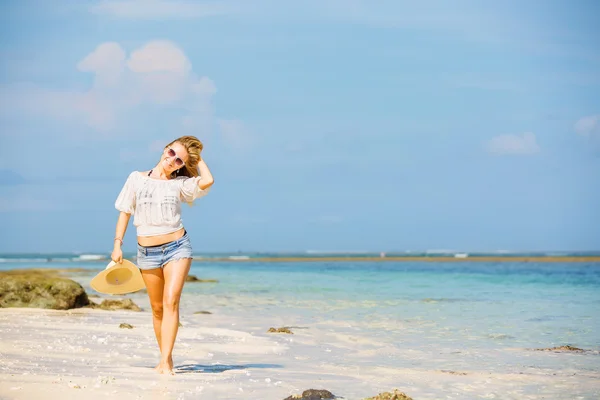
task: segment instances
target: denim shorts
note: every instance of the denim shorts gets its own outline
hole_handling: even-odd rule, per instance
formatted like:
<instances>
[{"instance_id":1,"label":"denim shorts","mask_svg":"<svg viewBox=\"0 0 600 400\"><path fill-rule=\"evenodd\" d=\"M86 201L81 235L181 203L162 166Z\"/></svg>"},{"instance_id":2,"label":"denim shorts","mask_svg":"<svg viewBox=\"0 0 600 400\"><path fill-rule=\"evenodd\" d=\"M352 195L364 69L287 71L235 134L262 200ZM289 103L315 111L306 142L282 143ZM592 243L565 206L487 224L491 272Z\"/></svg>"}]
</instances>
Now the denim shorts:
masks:
<instances>
[{"instance_id":1,"label":"denim shorts","mask_svg":"<svg viewBox=\"0 0 600 400\"><path fill-rule=\"evenodd\" d=\"M174 241L162 245L146 247L138 244L137 261L137 265L139 269L146 270L161 268L169 262L188 258L192 258L192 247L187 233L182 237Z\"/></svg>"}]
</instances>

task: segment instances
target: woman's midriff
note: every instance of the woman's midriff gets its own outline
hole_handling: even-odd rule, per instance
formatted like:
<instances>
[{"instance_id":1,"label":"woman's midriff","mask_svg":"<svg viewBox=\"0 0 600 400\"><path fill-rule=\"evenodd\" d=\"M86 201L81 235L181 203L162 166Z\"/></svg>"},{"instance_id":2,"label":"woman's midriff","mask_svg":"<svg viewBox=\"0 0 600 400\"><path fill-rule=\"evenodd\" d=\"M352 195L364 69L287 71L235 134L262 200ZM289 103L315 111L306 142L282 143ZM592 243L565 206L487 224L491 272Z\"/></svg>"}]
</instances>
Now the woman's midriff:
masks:
<instances>
[{"instance_id":1,"label":"woman's midriff","mask_svg":"<svg viewBox=\"0 0 600 400\"><path fill-rule=\"evenodd\" d=\"M171 242L176 240L184 236L185 232L185 227L179 230L168 234L163 235L151 236L137 236L138 244L145 247L152 246L156 246Z\"/></svg>"}]
</instances>

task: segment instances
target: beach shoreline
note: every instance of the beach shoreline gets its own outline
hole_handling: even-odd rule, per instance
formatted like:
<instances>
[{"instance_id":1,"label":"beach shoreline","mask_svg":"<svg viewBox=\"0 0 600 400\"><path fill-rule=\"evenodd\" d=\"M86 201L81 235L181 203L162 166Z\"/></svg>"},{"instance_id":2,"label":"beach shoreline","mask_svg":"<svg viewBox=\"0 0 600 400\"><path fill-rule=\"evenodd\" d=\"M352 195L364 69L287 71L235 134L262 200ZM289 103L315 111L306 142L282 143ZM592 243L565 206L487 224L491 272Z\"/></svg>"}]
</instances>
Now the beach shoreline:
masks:
<instances>
[{"instance_id":1,"label":"beach shoreline","mask_svg":"<svg viewBox=\"0 0 600 400\"><path fill-rule=\"evenodd\" d=\"M6 271L7 275L22 273L69 277L82 285L93 302L119 298L133 301L142 311L117 310L109 311L92 307L57 310L30 308L0 308L0 399L62 398L94 400L117 396L170 399L200 398L213 399L284 399L308 389L325 389L345 400L360 400L397 389L416 399L501 398L505 399L596 398L600 391L600 349L594 336L585 332L595 330L591 305L598 298L593 286L577 286L577 295L566 305L562 286L548 285L536 292L529 276L519 285L514 274L502 284L494 275L472 276L443 268L421 267L427 273L406 269L355 266L324 269L321 276L310 266L288 264L279 268L233 263L229 265L201 263L190 272L207 280L203 283L187 282L182 295L180 317L182 322L174 352L175 376L160 376L153 369L159 358L148 297L143 291L117 297L95 293L88 284L95 271L87 268L29 269ZM597 270L597 265L563 265L563 272L579 277L579 271ZM523 298L523 293L547 293L543 298ZM555 266L541 266L538 280ZM489 268L507 271L503 265ZM497 298L489 298L489 293L499 293ZM562 345L567 351L552 349Z\"/></svg>"},{"instance_id":2,"label":"beach shoreline","mask_svg":"<svg viewBox=\"0 0 600 400\"><path fill-rule=\"evenodd\" d=\"M267 399L280 400L308 389L326 389L345 400L360 400L397 388L415 399L461 399L469 393L475 397L518 399L564 398L565 393L600 393L600 376L599 372L579 370L576 375L568 367L563 371L525 367L519 370L505 369L497 371L468 368L456 369L448 361L451 351L443 347L423 357L440 357L433 368L416 364L412 367L392 366L364 361L372 351L380 358L413 356L420 351L409 346L402 350L376 349L377 341L372 338L332 334L330 328L315 326L304 332L297 327L293 335L267 333L263 328L271 323L268 317L254 323L240 316L218 316L192 315L188 310L184 312L175 353L175 376L159 375L153 369L159 356L152 330L150 313L145 303L142 312L77 309L64 311L24 308L0 309L0 320L3 339L0 343L0 397L4 399L58 398L95 400L119 395L140 398L183 399L190 398L225 399ZM524 387L537 387L537 394L523 394ZM533 354L546 359L554 358L556 353ZM134 329L119 329L121 323L131 324ZM354 355L351 349L358 347L364 350ZM527 349L510 349L509 352L523 352ZM551 389L558 384L562 389Z\"/></svg>"}]
</instances>

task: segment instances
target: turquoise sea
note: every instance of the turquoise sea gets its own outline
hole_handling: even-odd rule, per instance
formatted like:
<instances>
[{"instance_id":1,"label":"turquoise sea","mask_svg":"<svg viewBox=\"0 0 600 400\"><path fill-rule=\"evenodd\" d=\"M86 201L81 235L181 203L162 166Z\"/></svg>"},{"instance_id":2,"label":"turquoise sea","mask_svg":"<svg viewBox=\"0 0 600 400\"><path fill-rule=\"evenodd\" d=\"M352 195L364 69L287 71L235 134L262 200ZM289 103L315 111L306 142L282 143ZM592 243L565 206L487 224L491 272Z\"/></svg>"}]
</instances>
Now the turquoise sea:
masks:
<instances>
[{"instance_id":1,"label":"turquoise sea","mask_svg":"<svg viewBox=\"0 0 600 400\"><path fill-rule=\"evenodd\" d=\"M182 300L183 314L201 310L237 318L241 325L256 326L256 321L263 321L270 326L292 326L300 332L319 328L313 344L323 350L323 362L353 365L366 368L416 368L425 370L472 371L507 374L538 374L555 377L558 387L523 383L518 389L524 396L545 393L551 398L598 398L597 385L590 385L600 374L600 263L425 262L316 261L312 262L194 261L190 273L198 277L217 279L218 283L186 284ZM82 261L71 255L53 256L54 262L47 262L48 256L1 257L0 269L25 268L86 268L91 272L73 275L90 292L89 279L106 265L106 260ZM533 349L570 345L589 351L583 353L553 353ZM143 305L145 294L133 294L133 298Z\"/></svg>"}]
</instances>

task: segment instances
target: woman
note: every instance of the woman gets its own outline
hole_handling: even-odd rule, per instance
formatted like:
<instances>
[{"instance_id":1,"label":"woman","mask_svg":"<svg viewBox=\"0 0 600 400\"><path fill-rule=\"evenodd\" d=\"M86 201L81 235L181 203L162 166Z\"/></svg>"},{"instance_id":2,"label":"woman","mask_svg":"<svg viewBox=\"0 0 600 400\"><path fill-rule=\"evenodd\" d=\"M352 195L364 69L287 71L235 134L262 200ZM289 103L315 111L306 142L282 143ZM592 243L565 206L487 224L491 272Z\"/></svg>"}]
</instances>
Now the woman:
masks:
<instances>
[{"instance_id":1,"label":"woman","mask_svg":"<svg viewBox=\"0 0 600 400\"><path fill-rule=\"evenodd\" d=\"M173 366L172 353L179 325L179 303L182 290L191 265L192 257L192 248L189 238L181 220L181 201L191 204L196 199L207 194L214 182L207 164L199 157L204 145L194 136L183 136L173 141L165 147L159 163L153 169L143 172L135 171L130 174L115 203L115 207L120 211L116 227L116 234L111 259L116 262L122 262L123 257L121 248L130 216L134 214L134 225L137 229L138 252L137 257L137 264L141 271L147 290L153 315L153 325L161 356L159 363L155 369L160 373L173 374Z\"/></svg>"}]
</instances>

